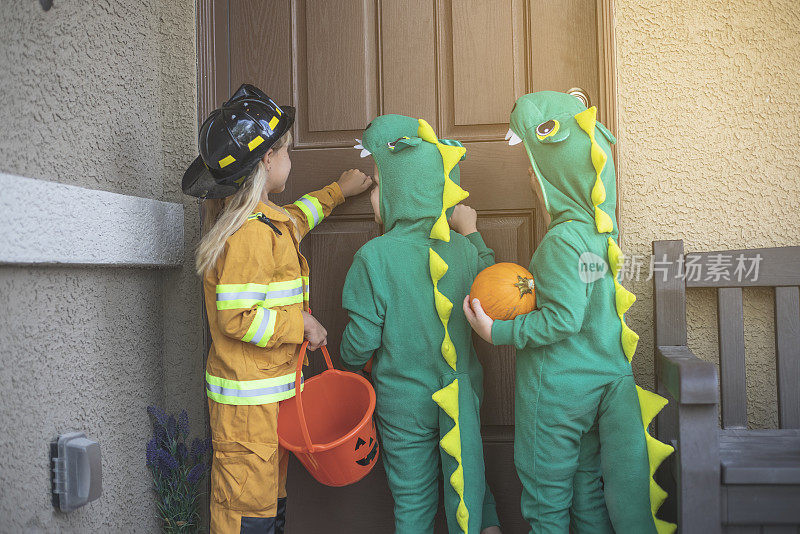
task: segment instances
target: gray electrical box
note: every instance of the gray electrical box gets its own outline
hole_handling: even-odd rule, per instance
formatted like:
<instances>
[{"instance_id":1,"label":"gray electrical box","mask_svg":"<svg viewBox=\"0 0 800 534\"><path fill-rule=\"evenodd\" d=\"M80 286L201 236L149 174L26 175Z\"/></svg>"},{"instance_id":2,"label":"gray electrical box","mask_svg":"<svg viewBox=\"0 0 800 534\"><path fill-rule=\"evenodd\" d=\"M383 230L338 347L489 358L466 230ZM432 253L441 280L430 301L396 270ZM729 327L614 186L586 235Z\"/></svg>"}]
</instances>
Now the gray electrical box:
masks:
<instances>
[{"instance_id":1,"label":"gray electrical box","mask_svg":"<svg viewBox=\"0 0 800 534\"><path fill-rule=\"evenodd\" d=\"M84 433L76 432L61 435L51 443L52 481L53 505L63 512L70 512L98 498L102 492L102 478L100 446L97 442L87 439Z\"/></svg>"}]
</instances>

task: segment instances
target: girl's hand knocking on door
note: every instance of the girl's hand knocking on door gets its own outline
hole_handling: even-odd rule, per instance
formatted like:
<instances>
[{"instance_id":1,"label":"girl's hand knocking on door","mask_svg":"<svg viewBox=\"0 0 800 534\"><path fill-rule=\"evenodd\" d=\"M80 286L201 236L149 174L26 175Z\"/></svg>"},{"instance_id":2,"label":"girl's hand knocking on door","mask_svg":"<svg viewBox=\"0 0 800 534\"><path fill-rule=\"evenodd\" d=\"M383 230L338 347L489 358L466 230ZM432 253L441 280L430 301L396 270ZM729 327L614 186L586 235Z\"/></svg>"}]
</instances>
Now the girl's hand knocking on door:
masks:
<instances>
[{"instance_id":1,"label":"girl's hand knocking on door","mask_svg":"<svg viewBox=\"0 0 800 534\"><path fill-rule=\"evenodd\" d=\"M357 169L351 169L344 172L337 182L345 198L357 195L367 190L372 185L372 181L371 177Z\"/></svg>"}]
</instances>

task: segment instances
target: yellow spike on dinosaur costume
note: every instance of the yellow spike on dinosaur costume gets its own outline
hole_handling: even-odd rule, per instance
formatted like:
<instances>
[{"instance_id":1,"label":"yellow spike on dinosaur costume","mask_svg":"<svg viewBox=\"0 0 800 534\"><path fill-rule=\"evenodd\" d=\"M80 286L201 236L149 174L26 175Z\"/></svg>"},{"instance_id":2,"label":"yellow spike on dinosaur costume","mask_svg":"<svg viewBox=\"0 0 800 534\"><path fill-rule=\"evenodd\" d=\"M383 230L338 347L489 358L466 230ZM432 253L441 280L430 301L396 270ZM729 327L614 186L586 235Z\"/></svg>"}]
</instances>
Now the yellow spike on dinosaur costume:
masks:
<instances>
[{"instance_id":1,"label":"yellow spike on dinosaur costume","mask_svg":"<svg viewBox=\"0 0 800 534\"><path fill-rule=\"evenodd\" d=\"M458 397L458 381L456 379L447 386L437 391L432 395L432 399L437 403L448 416L455 420L458 419L459 410L457 401Z\"/></svg>"},{"instance_id":2,"label":"yellow spike on dinosaur costume","mask_svg":"<svg viewBox=\"0 0 800 534\"><path fill-rule=\"evenodd\" d=\"M456 520L464 533L468 534L468 522L469 514L464 501L464 480L461 453L460 429L458 422L458 380L456 379L447 386L434 393L431 397L439 406L454 422L454 426L440 441L440 445L447 454L455 458L457 467L449 478L450 484L458 495L460 500L456 513Z\"/></svg>"},{"instance_id":3,"label":"yellow spike on dinosaur costume","mask_svg":"<svg viewBox=\"0 0 800 534\"><path fill-rule=\"evenodd\" d=\"M647 428L655 417L668 402L663 397L636 386L642 417L649 462L651 511L658 534L670 534L676 530L676 525L657 519L655 515L666 498L666 492L657 485L653 477L659 465L674 451L672 447L657 440L648 433ZM575 115L576 120L581 129L587 133L591 142L591 160L596 173L596 180L591 193L595 214L595 223L598 233L608 233L614 230L612 218L599 207L606 199L606 193L601 174L606 164L608 156L596 141L596 108L592 107ZM613 238L609 236L607 253L615 290L615 304L621 327L621 344L625 355L630 363L635 352L639 337L625 322L624 315L636 300L635 295L619 284L618 275L624 262L624 255Z\"/></svg>"},{"instance_id":4,"label":"yellow spike on dinosaur costume","mask_svg":"<svg viewBox=\"0 0 800 534\"><path fill-rule=\"evenodd\" d=\"M591 141L591 157L593 165L596 171L597 178L592 193L592 200L594 207L595 224L599 233L607 233L613 231L613 222L609 215L602 210L599 206L605 199L606 193L601 177L601 173L607 160L607 156L595 139L596 123L596 106L574 115L578 124L587 134Z\"/></svg>"},{"instance_id":5,"label":"yellow spike on dinosaur costume","mask_svg":"<svg viewBox=\"0 0 800 534\"><path fill-rule=\"evenodd\" d=\"M650 489L651 511L659 534L671 533L675 531L676 525L656 519L655 514L668 495L652 478L658 467L674 450L671 446L657 440L648 433L647 428L657 414L667 403L666 399L652 392L636 387L641 410L649 460L650 477Z\"/></svg>"},{"instance_id":6,"label":"yellow spike on dinosaur costume","mask_svg":"<svg viewBox=\"0 0 800 534\"><path fill-rule=\"evenodd\" d=\"M609 244L608 251L610 268L612 273L612 276L615 280L624 263L624 256L620 248L610 236L607 243Z\"/></svg>"},{"instance_id":7,"label":"yellow spike on dinosaur costume","mask_svg":"<svg viewBox=\"0 0 800 534\"><path fill-rule=\"evenodd\" d=\"M424 119L419 119L418 135L425 141L436 145L442 157L444 172L443 205L441 214L431 229L430 237L447 242L450 240L450 231L446 215L446 211L469 196L467 192L449 178L450 171L454 168L466 152L465 147L445 145L439 142L438 138L430 125Z\"/></svg>"},{"instance_id":8,"label":"yellow spike on dinosaur costume","mask_svg":"<svg viewBox=\"0 0 800 534\"><path fill-rule=\"evenodd\" d=\"M456 378L451 384L433 394L432 398L454 422L454 426L440 441L440 447L457 461L457 467L449 478L450 484L459 497L459 502L456 512L456 520L464 533L468 534L469 513L464 500L464 478L461 449L461 440L458 416L458 381ZM442 157L444 172L444 181L441 214L431 229L430 238L450 242L450 230L446 215L446 211L470 195L449 177L450 172L458 163L466 151L466 148L441 144L431 126L424 119L419 119L418 135L425 141L436 145ZM448 332L448 324L453 305L447 297L439 291L438 284L449 268L446 263L432 248L429 248L429 266L434 288L434 300L436 309L444 328L444 338L442 344L442 356L453 370L457 370L457 353Z\"/></svg>"},{"instance_id":9,"label":"yellow spike on dinosaur costume","mask_svg":"<svg viewBox=\"0 0 800 534\"><path fill-rule=\"evenodd\" d=\"M437 313L444 327L444 338L442 344L442 354L444 358L451 367L456 371L456 353L455 348L449 336L448 327L449 318L452 311L453 305L446 296L438 290L438 282L444 276L447 271L448 267L444 261L433 249L429 249L429 263L431 275L434 287L434 301Z\"/></svg>"}]
</instances>

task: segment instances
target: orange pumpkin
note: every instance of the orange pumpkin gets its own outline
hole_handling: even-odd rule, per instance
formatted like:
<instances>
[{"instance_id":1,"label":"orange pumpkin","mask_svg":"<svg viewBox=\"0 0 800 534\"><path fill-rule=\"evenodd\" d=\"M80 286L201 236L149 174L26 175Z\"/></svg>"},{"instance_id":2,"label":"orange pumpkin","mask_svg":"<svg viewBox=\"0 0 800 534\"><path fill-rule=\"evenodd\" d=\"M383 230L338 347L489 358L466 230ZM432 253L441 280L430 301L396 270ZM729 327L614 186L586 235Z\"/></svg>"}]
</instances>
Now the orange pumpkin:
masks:
<instances>
[{"instance_id":1,"label":"orange pumpkin","mask_svg":"<svg viewBox=\"0 0 800 534\"><path fill-rule=\"evenodd\" d=\"M511 263L498 263L485 269L478 274L473 283L470 292L470 301L477 298L487 315L496 320L507 320L512 319L518 315L529 313L535 309L535 288L532 274L521 266Z\"/></svg>"}]
</instances>

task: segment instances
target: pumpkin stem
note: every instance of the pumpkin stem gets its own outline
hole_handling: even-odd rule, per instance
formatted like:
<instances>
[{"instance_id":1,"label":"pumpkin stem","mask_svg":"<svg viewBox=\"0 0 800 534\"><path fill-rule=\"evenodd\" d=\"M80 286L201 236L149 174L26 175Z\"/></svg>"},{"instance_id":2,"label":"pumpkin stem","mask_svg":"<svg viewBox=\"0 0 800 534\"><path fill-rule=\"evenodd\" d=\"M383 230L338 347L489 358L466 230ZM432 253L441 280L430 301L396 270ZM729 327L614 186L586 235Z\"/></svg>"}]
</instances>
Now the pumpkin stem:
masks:
<instances>
[{"instance_id":1,"label":"pumpkin stem","mask_svg":"<svg viewBox=\"0 0 800 534\"><path fill-rule=\"evenodd\" d=\"M517 287L520 292L520 298L527 294L532 294L534 289L534 280L531 278L524 277L517 275L518 282L513 285Z\"/></svg>"}]
</instances>

